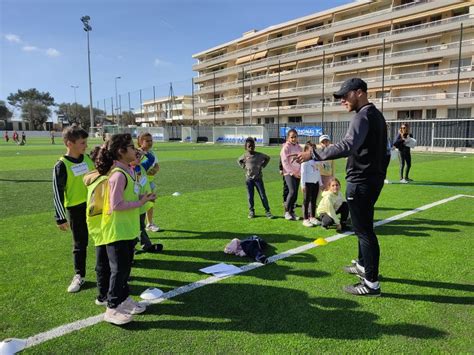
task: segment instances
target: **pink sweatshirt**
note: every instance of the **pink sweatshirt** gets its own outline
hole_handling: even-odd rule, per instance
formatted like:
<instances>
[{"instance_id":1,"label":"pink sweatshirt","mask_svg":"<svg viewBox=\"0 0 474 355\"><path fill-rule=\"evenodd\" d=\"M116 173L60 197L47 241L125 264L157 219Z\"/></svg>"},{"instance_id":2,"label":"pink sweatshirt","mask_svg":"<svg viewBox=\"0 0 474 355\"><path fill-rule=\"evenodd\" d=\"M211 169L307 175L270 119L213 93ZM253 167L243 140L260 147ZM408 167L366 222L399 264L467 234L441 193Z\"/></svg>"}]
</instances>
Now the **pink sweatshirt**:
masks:
<instances>
[{"instance_id":1,"label":"pink sweatshirt","mask_svg":"<svg viewBox=\"0 0 474 355\"><path fill-rule=\"evenodd\" d=\"M293 175L299 178L300 174L300 164L293 160L297 154L302 152L302 149L299 144L293 144L286 142L283 146L280 153L280 158L282 163L283 171L283 175Z\"/></svg>"},{"instance_id":2,"label":"pink sweatshirt","mask_svg":"<svg viewBox=\"0 0 474 355\"><path fill-rule=\"evenodd\" d=\"M111 208L109 212L116 211L126 210L139 207L142 205L141 201L123 201L124 190L126 185L126 178L123 174L119 172L115 172L110 176L109 180L110 196L109 195L110 208ZM115 163L115 167L119 167L126 171L133 177L136 176L132 168L117 161Z\"/></svg>"}]
</instances>

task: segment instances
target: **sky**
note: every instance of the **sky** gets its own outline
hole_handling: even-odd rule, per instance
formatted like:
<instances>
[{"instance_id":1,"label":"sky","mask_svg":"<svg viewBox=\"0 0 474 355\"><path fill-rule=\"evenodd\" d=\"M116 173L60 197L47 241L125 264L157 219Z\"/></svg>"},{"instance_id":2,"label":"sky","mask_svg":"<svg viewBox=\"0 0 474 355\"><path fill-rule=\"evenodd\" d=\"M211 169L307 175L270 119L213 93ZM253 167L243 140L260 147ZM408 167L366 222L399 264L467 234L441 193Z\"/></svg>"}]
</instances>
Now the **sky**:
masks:
<instances>
[{"instance_id":1,"label":"sky","mask_svg":"<svg viewBox=\"0 0 474 355\"><path fill-rule=\"evenodd\" d=\"M77 102L87 106L89 101L87 50L87 39L80 18L85 15L90 16L90 41L93 105L103 109L104 101L106 109L110 111L111 97L115 98L115 82L124 110L129 107L128 91L131 97L130 107L135 108L139 106L139 90L142 89L142 99L152 98L154 85L156 97L169 96L171 81L175 95L191 94L191 78L197 74L191 68L196 62L192 55L240 37L245 32L252 29L259 30L320 11L351 2L347 0L320 1L315 0L86 0L0 0L0 100L4 100L11 93L32 88L51 93L57 103L74 102L74 89L70 86L79 86L76 90Z\"/></svg>"}]
</instances>

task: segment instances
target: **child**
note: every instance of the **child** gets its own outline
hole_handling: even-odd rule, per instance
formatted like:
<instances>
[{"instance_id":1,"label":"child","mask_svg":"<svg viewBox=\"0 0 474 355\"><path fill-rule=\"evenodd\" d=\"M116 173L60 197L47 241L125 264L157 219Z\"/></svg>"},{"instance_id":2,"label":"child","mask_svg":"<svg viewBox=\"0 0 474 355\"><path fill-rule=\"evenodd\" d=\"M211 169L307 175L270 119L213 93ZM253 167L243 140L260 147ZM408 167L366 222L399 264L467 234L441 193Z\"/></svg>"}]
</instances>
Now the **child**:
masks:
<instances>
[{"instance_id":1,"label":"child","mask_svg":"<svg viewBox=\"0 0 474 355\"><path fill-rule=\"evenodd\" d=\"M271 158L268 155L261 153L255 151L255 140L249 136L245 142L245 147L246 153L239 157L238 163L242 168L246 170L246 183L248 195L248 199L249 211L248 218L255 218L254 201L254 189L256 188L258 192L264 208L265 208L265 214L267 218L271 219L274 217L271 213L267 197L265 191L263 179L262 169L266 167Z\"/></svg>"},{"instance_id":2,"label":"child","mask_svg":"<svg viewBox=\"0 0 474 355\"><path fill-rule=\"evenodd\" d=\"M129 323L133 319L132 314L143 313L146 308L132 300L129 296L129 289L127 281L130 274L135 241L140 232L139 213L139 208L147 202L156 199L153 193L140 196L140 185L134 172L129 166L136 158L136 151L130 134L116 134L107 142L107 146L99 152L96 162L98 172L103 175L110 171L104 197L104 203L101 222L102 246L97 259L97 269L100 270L102 284L107 284L107 264L110 269L110 276L108 280L107 307L104 317L104 321L119 325ZM98 303L102 300L97 298Z\"/></svg>"},{"instance_id":3,"label":"child","mask_svg":"<svg viewBox=\"0 0 474 355\"><path fill-rule=\"evenodd\" d=\"M300 180L300 164L295 159L298 154L303 151L298 143L298 135L296 129L290 129L287 134L287 139L282 148L280 154L283 170L283 174L289 191L285 203L285 213L284 218L287 220L299 220L299 217L296 216L294 212L294 207L297 200Z\"/></svg>"},{"instance_id":4,"label":"child","mask_svg":"<svg viewBox=\"0 0 474 355\"><path fill-rule=\"evenodd\" d=\"M303 213L304 219L302 224L306 227L312 227L318 224L315 213L316 211L316 202L321 184L321 177L318 165L320 165L313 160L309 160L301 164L301 189L304 196L303 207ZM315 147L309 140L304 147L304 151L310 151Z\"/></svg>"},{"instance_id":5,"label":"child","mask_svg":"<svg viewBox=\"0 0 474 355\"><path fill-rule=\"evenodd\" d=\"M152 191L151 185L146 173L147 170L155 164L155 157L150 153L143 154L143 153L137 150L136 160L131 163L131 165L134 170L141 189L140 193L143 194L151 193ZM142 251L151 253L160 252L164 249L162 244L152 244L146 231L146 212L153 207L153 203L150 201L140 207L140 242ZM143 155L147 156L145 160L142 159Z\"/></svg>"},{"instance_id":6,"label":"child","mask_svg":"<svg viewBox=\"0 0 474 355\"><path fill-rule=\"evenodd\" d=\"M87 190L82 177L88 172L94 169L94 165L89 156L84 154L87 147L87 143L88 133L80 127L74 126L66 128L63 132L63 139L67 149L66 154L60 158L54 167L53 174L53 191L56 223L60 230L66 231L71 228L73 239L73 258L75 275L67 290L70 293L78 292L83 284L86 273L86 257L88 241L88 231L86 221L86 208ZM69 216L69 224L66 217L66 208Z\"/></svg>"},{"instance_id":7,"label":"child","mask_svg":"<svg viewBox=\"0 0 474 355\"><path fill-rule=\"evenodd\" d=\"M333 176L329 181L327 188L322 194L322 198L317 209L317 213L322 227L327 229L330 225L336 225L336 230L340 232L346 229L346 225L349 212L348 205L340 191L341 186L339 180ZM339 219L338 213L341 215Z\"/></svg>"},{"instance_id":8,"label":"child","mask_svg":"<svg viewBox=\"0 0 474 355\"><path fill-rule=\"evenodd\" d=\"M138 145L140 150L147 154L153 155L155 162L147 171L147 176L149 183L150 181L151 190L154 191L156 186L154 182L154 175L159 171L160 167L157 160L154 156L152 152L153 140L152 135L148 132L144 132L146 133L141 133L138 137ZM146 212L146 217L147 221L146 230L153 232L157 232L161 229L153 223L153 211L154 213L153 203L151 203L150 206ZM141 160L147 159L145 155Z\"/></svg>"},{"instance_id":9,"label":"child","mask_svg":"<svg viewBox=\"0 0 474 355\"><path fill-rule=\"evenodd\" d=\"M7 143L9 142L9 138L8 131L5 131L4 134L4 138Z\"/></svg>"},{"instance_id":10,"label":"child","mask_svg":"<svg viewBox=\"0 0 474 355\"><path fill-rule=\"evenodd\" d=\"M322 191L323 190L327 189L327 185L331 179L335 174L335 167L334 160L329 160L320 162L319 163L319 168L321 176L322 183L320 187ZM318 148L322 148L327 147L331 144L331 141L329 135L321 135L319 138L319 144Z\"/></svg>"}]
</instances>

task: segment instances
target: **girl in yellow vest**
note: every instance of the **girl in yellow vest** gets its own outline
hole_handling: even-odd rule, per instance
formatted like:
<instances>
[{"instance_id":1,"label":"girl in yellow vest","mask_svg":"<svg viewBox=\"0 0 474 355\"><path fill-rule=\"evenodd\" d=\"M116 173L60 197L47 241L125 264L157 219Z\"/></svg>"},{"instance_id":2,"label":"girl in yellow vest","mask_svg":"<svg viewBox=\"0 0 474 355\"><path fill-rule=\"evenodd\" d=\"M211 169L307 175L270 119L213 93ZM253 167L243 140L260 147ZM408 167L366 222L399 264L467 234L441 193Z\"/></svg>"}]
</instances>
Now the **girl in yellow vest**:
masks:
<instances>
[{"instance_id":1,"label":"girl in yellow vest","mask_svg":"<svg viewBox=\"0 0 474 355\"><path fill-rule=\"evenodd\" d=\"M98 248L96 269L98 274L98 285L104 289L108 279L107 307L104 317L105 321L118 325L129 323L133 319L132 315L145 311L145 306L135 302L129 296L129 289L127 281L130 274L135 242L140 233L139 218L139 209L147 202L155 199L155 195L151 193L144 195L140 195L140 186L135 174L128 164L136 159L136 151L130 134L117 134L112 136L105 146L100 149L95 161L96 168L101 175L108 175L103 202L103 207L100 224L100 235L94 235L94 239ZM103 304L105 300L97 299L96 304Z\"/></svg>"},{"instance_id":2,"label":"girl in yellow vest","mask_svg":"<svg viewBox=\"0 0 474 355\"><path fill-rule=\"evenodd\" d=\"M155 190L154 175L159 171L160 167L156 158L153 154L152 150L153 144L153 139L152 135L148 132L144 132L138 136L138 142L139 148L146 156L153 155L154 161L153 165L147 169L147 176L150 183L151 188L154 193ZM149 231L153 232L157 232L161 229L153 222L154 215L153 217L154 209L153 207L154 203L151 203L150 207L146 211L146 217L147 221L146 228ZM150 158L143 156L142 161Z\"/></svg>"}]
</instances>

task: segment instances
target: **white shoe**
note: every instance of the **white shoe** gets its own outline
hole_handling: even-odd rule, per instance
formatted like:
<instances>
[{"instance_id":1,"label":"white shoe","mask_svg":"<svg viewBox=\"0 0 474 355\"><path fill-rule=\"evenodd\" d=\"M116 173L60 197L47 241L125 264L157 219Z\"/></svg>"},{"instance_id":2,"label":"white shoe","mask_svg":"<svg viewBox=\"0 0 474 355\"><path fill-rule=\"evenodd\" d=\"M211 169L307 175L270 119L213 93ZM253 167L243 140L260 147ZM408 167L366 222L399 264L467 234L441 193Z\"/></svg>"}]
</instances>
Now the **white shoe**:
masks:
<instances>
[{"instance_id":1,"label":"white shoe","mask_svg":"<svg viewBox=\"0 0 474 355\"><path fill-rule=\"evenodd\" d=\"M406 179L402 179L401 178L400 183L405 184L409 183L408 182Z\"/></svg>"},{"instance_id":2,"label":"white shoe","mask_svg":"<svg viewBox=\"0 0 474 355\"><path fill-rule=\"evenodd\" d=\"M96 298L95 300L95 304L99 306L107 306L107 300L101 301L100 300Z\"/></svg>"},{"instance_id":3,"label":"white shoe","mask_svg":"<svg viewBox=\"0 0 474 355\"><path fill-rule=\"evenodd\" d=\"M288 212L285 212L284 218L287 220L294 220L293 216Z\"/></svg>"},{"instance_id":4,"label":"white shoe","mask_svg":"<svg viewBox=\"0 0 474 355\"><path fill-rule=\"evenodd\" d=\"M137 302L136 302L130 297L127 298L127 299L118 306L119 310L123 311L129 314L139 314L145 312L146 308L146 306L142 305Z\"/></svg>"},{"instance_id":5,"label":"white shoe","mask_svg":"<svg viewBox=\"0 0 474 355\"><path fill-rule=\"evenodd\" d=\"M315 224L311 223L309 219L305 219L302 224L304 225L302 226L309 227L313 227L314 225Z\"/></svg>"},{"instance_id":6,"label":"white shoe","mask_svg":"<svg viewBox=\"0 0 474 355\"><path fill-rule=\"evenodd\" d=\"M309 220L309 222L316 226L320 225L321 223L317 218L313 217L312 216Z\"/></svg>"},{"instance_id":7,"label":"white shoe","mask_svg":"<svg viewBox=\"0 0 474 355\"><path fill-rule=\"evenodd\" d=\"M74 293L79 291L81 287L84 283L85 282L83 278L78 274L76 274L73 278L67 290L70 293Z\"/></svg>"},{"instance_id":8,"label":"white shoe","mask_svg":"<svg viewBox=\"0 0 474 355\"><path fill-rule=\"evenodd\" d=\"M149 224L146 227L147 230L153 232L157 232L161 229L158 226L153 223Z\"/></svg>"},{"instance_id":9,"label":"white shoe","mask_svg":"<svg viewBox=\"0 0 474 355\"><path fill-rule=\"evenodd\" d=\"M131 314L127 313L120 309L120 306L116 308L108 308L108 306L104 315L104 321L117 325L121 325L126 324L132 321L133 320L133 316Z\"/></svg>"}]
</instances>

